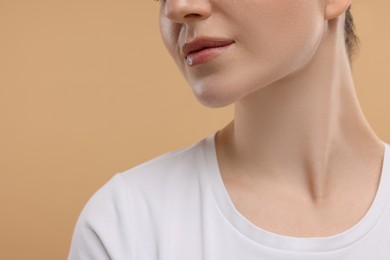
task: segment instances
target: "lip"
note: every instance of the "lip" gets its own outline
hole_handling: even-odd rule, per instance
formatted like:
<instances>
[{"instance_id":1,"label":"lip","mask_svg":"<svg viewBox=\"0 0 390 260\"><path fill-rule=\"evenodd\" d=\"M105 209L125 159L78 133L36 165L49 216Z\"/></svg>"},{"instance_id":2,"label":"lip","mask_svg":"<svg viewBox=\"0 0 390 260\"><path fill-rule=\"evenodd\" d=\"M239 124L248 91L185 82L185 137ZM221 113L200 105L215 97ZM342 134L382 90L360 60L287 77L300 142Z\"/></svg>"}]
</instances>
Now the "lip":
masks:
<instances>
[{"instance_id":1,"label":"lip","mask_svg":"<svg viewBox=\"0 0 390 260\"><path fill-rule=\"evenodd\" d=\"M190 42L187 42L183 45L182 50L183 55L188 65L193 66L199 64L206 63L210 61L215 58L231 45L235 42L230 39L217 38L205 37L200 37Z\"/></svg>"}]
</instances>

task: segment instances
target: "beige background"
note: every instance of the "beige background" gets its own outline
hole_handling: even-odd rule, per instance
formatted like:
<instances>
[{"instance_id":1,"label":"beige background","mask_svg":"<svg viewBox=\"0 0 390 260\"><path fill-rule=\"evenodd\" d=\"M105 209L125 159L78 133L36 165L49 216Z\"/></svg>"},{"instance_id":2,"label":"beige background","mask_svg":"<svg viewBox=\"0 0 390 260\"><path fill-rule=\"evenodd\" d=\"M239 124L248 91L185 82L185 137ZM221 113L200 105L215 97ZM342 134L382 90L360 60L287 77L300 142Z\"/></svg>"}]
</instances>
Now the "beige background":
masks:
<instances>
[{"instance_id":1,"label":"beige background","mask_svg":"<svg viewBox=\"0 0 390 260\"><path fill-rule=\"evenodd\" d=\"M232 115L232 107L215 110L204 108L199 104L169 58L160 41L157 23L158 4L151 0L69 0L65 1L45 0L0 0L0 223L0 259L21 259L38 260L66 258L74 225L80 211L90 196L115 173L124 170L164 152L186 146L220 128L230 120ZM386 0L355 0L354 9L358 30L362 43L362 49L354 64L354 73L358 92L363 109L373 127L384 141L390 142L390 29L390 2Z\"/></svg>"}]
</instances>

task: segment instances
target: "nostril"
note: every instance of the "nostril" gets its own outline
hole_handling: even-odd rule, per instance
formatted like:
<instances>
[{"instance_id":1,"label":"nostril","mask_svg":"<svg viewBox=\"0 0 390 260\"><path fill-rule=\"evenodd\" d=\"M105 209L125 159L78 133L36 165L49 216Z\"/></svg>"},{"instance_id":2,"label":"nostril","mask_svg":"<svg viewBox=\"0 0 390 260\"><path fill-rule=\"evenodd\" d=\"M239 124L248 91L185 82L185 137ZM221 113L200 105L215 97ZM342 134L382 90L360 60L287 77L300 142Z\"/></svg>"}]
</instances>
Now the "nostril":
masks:
<instances>
[{"instance_id":1,"label":"nostril","mask_svg":"<svg viewBox=\"0 0 390 260\"><path fill-rule=\"evenodd\" d=\"M187 14L183 17L188 18L194 18L201 17L201 15L196 13L189 13L191 14Z\"/></svg>"}]
</instances>

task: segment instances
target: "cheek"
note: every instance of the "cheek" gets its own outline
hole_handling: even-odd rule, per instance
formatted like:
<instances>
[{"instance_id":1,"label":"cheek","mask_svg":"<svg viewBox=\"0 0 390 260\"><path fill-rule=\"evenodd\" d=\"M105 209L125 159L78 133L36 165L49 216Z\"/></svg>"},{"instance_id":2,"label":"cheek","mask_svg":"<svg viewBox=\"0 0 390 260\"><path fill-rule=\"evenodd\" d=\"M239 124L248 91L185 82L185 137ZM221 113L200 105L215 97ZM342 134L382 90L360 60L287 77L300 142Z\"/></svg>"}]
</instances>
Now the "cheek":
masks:
<instances>
[{"instance_id":1,"label":"cheek","mask_svg":"<svg viewBox=\"0 0 390 260\"><path fill-rule=\"evenodd\" d=\"M165 18L161 18L160 16L159 28L160 26L160 33L164 44L168 51L171 53L174 48L173 46L174 40L174 34L173 36L174 31L171 25L167 19Z\"/></svg>"},{"instance_id":2,"label":"cheek","mask_svg":"<svg viewBox=\"0 0 390 260\"><path fill-rule=\"evenodd\" d=\"M297 0L287 0L283 1L268 2L263 5L263 12L253 12L241 21L241 27L247 27L249 31L256 32L251 35L242 33L243 45L249 46L250 53L254 59L270 66L273 64L277 67L277 62L281 67L291 65L292 67L302 65L304 60L310 57L317 48L322 37L324 21L320 16L321 8L315 0L310 2Z\"/></svg>"},{"instance_id":3,"label":"cheek","mask_svg":"<svg viewBox=\"0 0 390 260\"><path fill-rule=\"evenodd\" d=\"M159 23L160 29L160 33L164 44L166 48L172 57L176 62L179 57L177 56L180 55L180 47L178 43L180 41L178 40L180 33L180 28L177 24L170 22L167 18L163 17L160 17L160 21Z\"/></svg>"},{"instance_id":4,"label":"cheek","mask_svg":"<svg viewBox=\"0 0 390 260\"><path fill-rule=\"evenodd\" d=\"M170 22L169 20L163 17L164 18L160 18L160 31L163 42L165 46L169 53L181 72L185 74L185 68L186 66L184 58L181 55L180 42L184 42L184 39L179 39L185 35L185 28L175 23Z\"/></svg>"},{"instance_id":5,"label":"cheek","mask_svg":"<svg viewBox=\"0 0 390 260\"><path fill-rule=\"evenodd\" d=\"M318 20L321 19L321 7L316 0L260 0L251 1L253 8L249 9L243 9L241 13L237 12L240 15L234 18L234 19L240 22L236 29L245 28L247 32L252 32L252 37L256 37L262 41L258 43L266 43L271 42L271 44L286 43L289 41L305 38L309 32L314 30L318 24ZM241 29L242 33L247 33L245 32Z\"/></svg>"}]
</instances>

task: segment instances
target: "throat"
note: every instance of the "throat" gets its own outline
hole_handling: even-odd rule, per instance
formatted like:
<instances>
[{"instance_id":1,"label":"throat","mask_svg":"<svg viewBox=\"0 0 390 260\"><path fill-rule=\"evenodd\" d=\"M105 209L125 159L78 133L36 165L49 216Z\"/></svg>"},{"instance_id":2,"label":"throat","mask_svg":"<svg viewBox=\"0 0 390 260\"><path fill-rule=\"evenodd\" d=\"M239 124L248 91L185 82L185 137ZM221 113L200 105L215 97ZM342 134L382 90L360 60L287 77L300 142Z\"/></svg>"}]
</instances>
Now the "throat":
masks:
<instances>
[{"instance_id":1,"label":"throat","mask_svg":"<svg viewBox=\"0 0 390 260\"><path fill-rule=\"evenodd\" d=\"M380 173L377 173L378 169L372 169L370 173L373 176L377 175L379 178L370 178L357 182L344 183L339 185L339 187L329 191L326 196L315 196L287 183L277 183L267 180L260 182L249 181L244 178L240 178L238 174L231 173L229 169L220 165L222 179L226 190L235 208L240 214L250 222L260 228L276 234L295 237L325 237L335 235L348 230L365 217L375 199L379 184Z\"/></svg>"}]
</instances>

